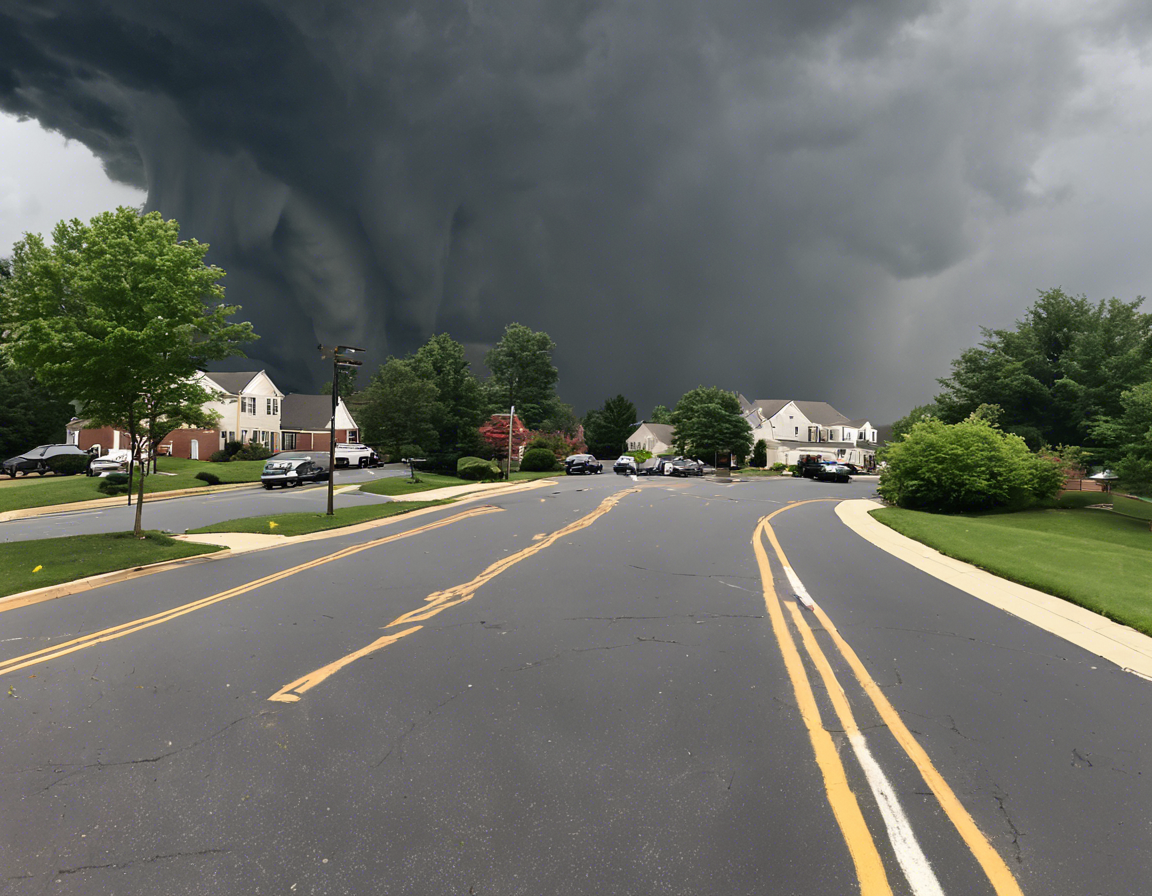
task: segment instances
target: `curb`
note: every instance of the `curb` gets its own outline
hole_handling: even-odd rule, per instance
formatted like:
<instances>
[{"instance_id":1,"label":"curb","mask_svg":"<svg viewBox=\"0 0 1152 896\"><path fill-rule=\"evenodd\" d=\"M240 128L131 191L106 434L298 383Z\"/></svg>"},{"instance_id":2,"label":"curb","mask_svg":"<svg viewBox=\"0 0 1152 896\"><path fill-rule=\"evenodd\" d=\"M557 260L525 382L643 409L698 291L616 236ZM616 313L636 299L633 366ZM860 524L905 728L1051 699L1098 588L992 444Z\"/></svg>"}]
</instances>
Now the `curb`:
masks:
<instances>
[{"instance_id":1,"label":"curb","mask_svg":"<svg viewBox=\"0 0 1152 896\"><path fill-rule=\"evenodd\" d=\"M1152 638L1069 601L998 577L973 565L951 558L884 525L870 516L869 511L884 505L870 500L846 500L836 506L837 515L845 525L870 543L914 567L964 592L1042 629L1118 666L1124 671L1152 680Z\"/></svg>"},{"instance_id":2,"label":"curb","mask_svg":"<svg viewBox=\"0 0 1152 896\"><path fill-rule=\"evenodd\" d=\"M128 506L125 502L125 496L119 496L58 505L53 505L0 512L0 522L31 518L55 514L105 508L115 506ZM216 486L207 486L200 488L182 489L163 492L146 493L144 503L148 504L158 501L181 497L215 493L223 491L260 487L260 482L253 483L229 483Z\"/></svg>"}]
</instances>

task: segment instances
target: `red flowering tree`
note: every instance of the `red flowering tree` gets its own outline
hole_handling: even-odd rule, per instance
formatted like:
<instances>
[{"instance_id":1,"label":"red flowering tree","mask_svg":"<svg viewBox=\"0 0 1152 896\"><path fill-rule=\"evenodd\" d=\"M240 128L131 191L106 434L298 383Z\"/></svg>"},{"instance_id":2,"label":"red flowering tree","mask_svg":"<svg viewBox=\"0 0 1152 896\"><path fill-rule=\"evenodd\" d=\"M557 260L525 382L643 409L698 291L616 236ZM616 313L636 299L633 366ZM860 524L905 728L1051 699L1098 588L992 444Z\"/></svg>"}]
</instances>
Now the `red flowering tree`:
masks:
<instances>
[{"instance_id":1,"label":"red flowering tree","mask_svg":"<svg viewBox=\"0 0 1152 896\"><path fill-rule=\"evenodd\" d=\"M479 433L484 442L492 448L494 457L499 460L506 460L508 456L509 444L509 416L505 414L495 414L479 426ZM522 449L528 442L531 434L517 416L512 418L511 448L514 457L519 458Z\"/></svg>"}]
</instances>

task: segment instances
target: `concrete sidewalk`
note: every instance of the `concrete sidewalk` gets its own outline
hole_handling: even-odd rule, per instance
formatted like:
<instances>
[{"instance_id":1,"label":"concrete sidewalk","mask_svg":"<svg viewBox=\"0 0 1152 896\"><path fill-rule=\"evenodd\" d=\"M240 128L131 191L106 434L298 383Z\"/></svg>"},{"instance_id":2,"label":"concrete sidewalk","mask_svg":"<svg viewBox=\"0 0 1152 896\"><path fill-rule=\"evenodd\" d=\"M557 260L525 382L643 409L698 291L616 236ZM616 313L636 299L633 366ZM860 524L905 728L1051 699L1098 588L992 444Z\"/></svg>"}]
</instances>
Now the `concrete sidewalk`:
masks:
<instances>
[{"instance_id":1,"label":"concrete sidewalk","mask_svg":"<svg viewBox=\"0 0 1152 896\"><path fill-rule=\"evenodd\" d=\"M837 516L852 530L881 549L936 578L1070 642L1137 675L1152 680L1152 638L1063 599L1003 579L969 564L946 556L927 546L904 536L874 519L868 512L884 505L872 500L847 500L836 505Z\"/></svg>"}]
</instances>

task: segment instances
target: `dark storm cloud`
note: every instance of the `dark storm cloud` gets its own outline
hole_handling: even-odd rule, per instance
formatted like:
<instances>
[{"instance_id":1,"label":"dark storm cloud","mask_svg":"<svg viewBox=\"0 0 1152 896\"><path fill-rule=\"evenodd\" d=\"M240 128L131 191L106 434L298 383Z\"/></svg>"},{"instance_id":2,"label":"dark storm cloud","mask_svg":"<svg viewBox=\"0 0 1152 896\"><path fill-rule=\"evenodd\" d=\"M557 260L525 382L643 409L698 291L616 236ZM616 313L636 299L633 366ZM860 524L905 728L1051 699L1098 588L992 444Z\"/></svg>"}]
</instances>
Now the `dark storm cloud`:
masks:
<instances>
[{"instance_id":1,"label":"dark storm cloud","mask_svg":"<svg viewBox=\"0 0 1152 896\"><path fill-rule=\"evenodd\" d=\"M437 330L470 344L491 344L511 319L546 330L557 340L562 396L583 408L621 390L645 411L702 382L742 390L751 396L829 400L851 415L893 412L860 372L873 367L883 339L861 321L893 307L892 284L939 274L973 251L973 215L1008 214L1035 201L1030 169L1080 76L1067 33L1013 8L892 2L394 3L241 2L194 4L56 0L0 7L0 108L27 116L91 147L114 177L147 188L149 206L179 220L184 234L212 243L212 260L229 271L225 286L264 337L252 353L291 388L311 388L326 376L313 349L318 340L365 344L377 357L409 351ZM1093 27L1107 33L1113 21L1100 15Z\"/></svg>"}]
</instances>

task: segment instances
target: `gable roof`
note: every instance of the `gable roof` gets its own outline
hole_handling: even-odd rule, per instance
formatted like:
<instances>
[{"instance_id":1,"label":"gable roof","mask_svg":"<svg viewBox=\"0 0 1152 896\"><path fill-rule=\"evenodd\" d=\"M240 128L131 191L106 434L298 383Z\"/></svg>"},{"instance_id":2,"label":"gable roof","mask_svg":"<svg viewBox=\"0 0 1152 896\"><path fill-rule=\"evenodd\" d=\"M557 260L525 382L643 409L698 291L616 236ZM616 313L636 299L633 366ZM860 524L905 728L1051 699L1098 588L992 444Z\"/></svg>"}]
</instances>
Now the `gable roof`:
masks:
<instances>
[{"instance_id":1,"label":"gable roof","mask_svg":"<svg viewBox=\"0 0 1152 896\"><path fill-rule=\"evenodd\" d=\"M331 395L311 395L294 393L285 396L281 401L281 417L280 430L290 432L328 432L331 415ZM339 399L337 411L337 430L344 428L341 419L341 411L351 423L350 429L359 429L345 406L343 399Z\"/></svg>"},{"instance_id":2,"label":"gable roof","mask_svg":"<svg viewBox=\"0 0 1152 896\"><path fill-rule=\"evenodd\" d=\"M758 400L751 403L755 408L760 409L765 419L769 419L782 410L792 400Z\"/></svg>"},{"instance_id":3,"label":"gable roof","mask_svg":"<svg viewBox=\"0 0 1152 896\"><path fill-rule=\"evenodd\" d=\"M669 424L662 424L643 421L640 425L629 437L630 439L646 427L651 434L662 443L671 445L673 438L673 426Z\"/></svg>"},{"instance_id":4,"label":"gable roof","mask_svg":"<svg viewBox=\"0 0 1152 896\"><path fill-rule=\"evenodd\" d=\"M849 421L848 425L857 428L861 428L866 425L871 426L870 422L866 417L861 419Z\"/></svg>"},{"instance_id":5,"label":"gable roof","mask_svg":"<svg viewBox=\"0 0 1152 896\"><path fill-rule=\"evenodd\" d=\"M826 402L794 401L797 407L811 422L826 426L844 424L849 422L847 418Z\"/></svg>"},{"instance_id":6,"label":"gable roof","mask_svg":"<svg viewBox=\"0 0 1152 896\"><path fill-rule=\"evenodd\" d=\"M212 381L228 394L239 395L262 371L253 372L204 372L204 376Z\"/></svg>"}]
</instances>

